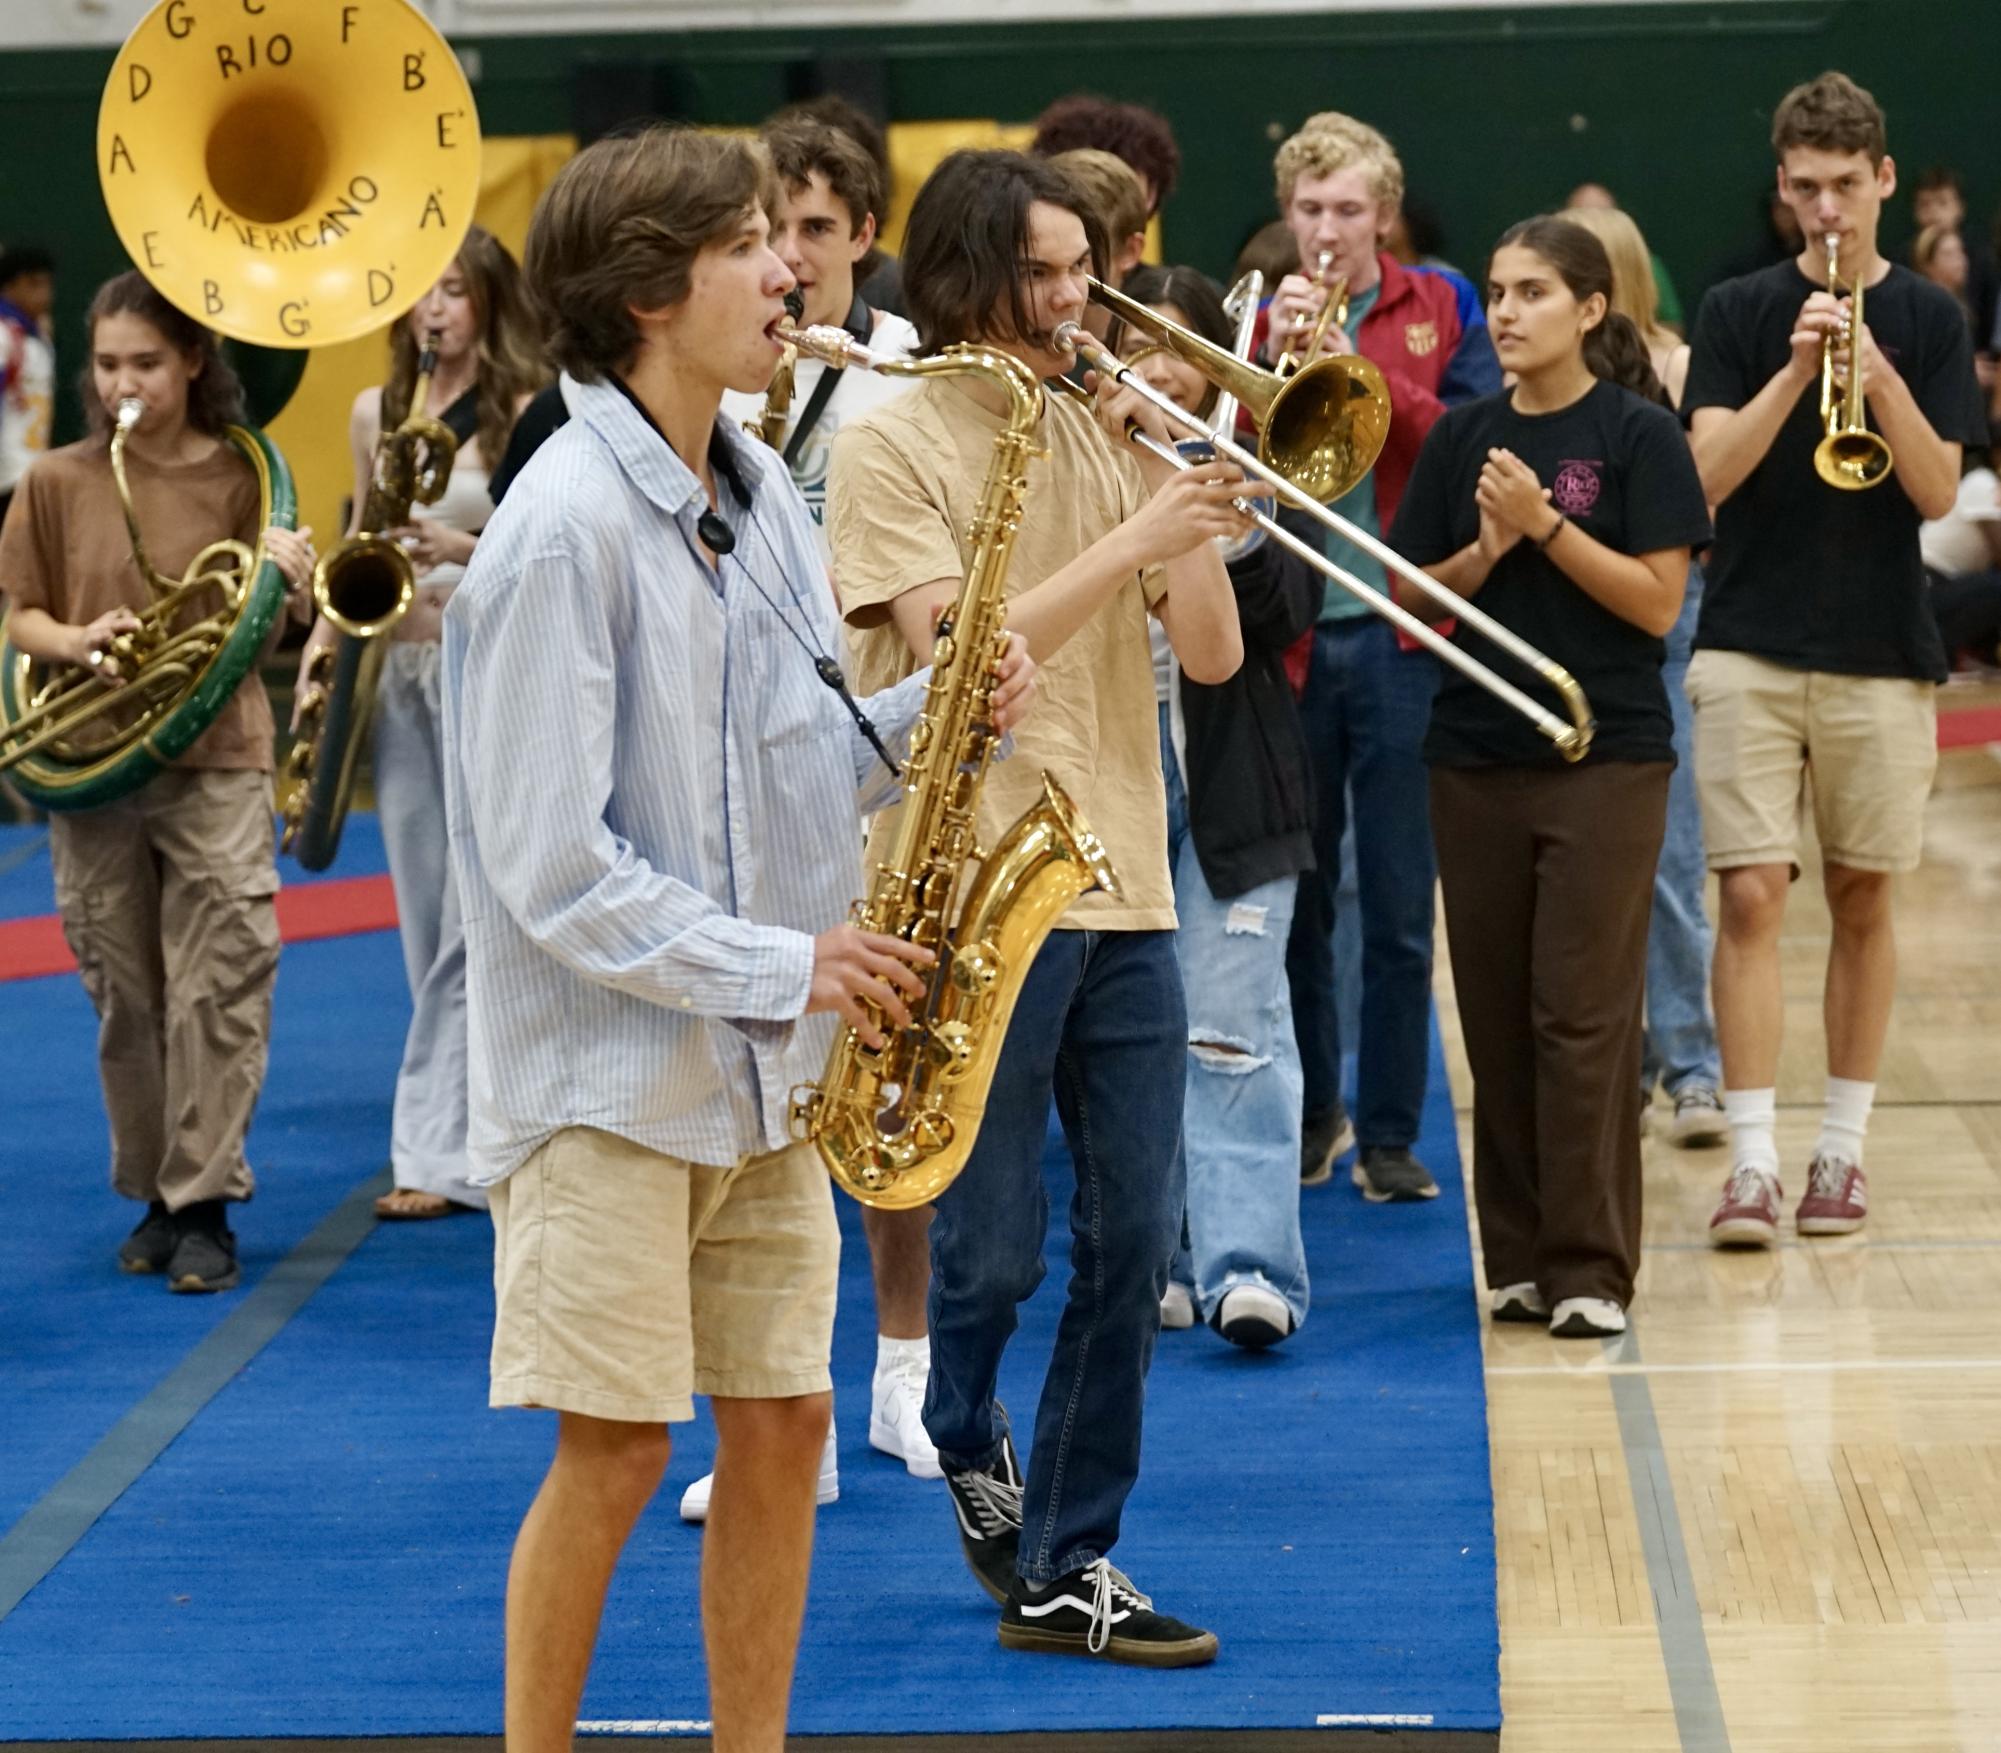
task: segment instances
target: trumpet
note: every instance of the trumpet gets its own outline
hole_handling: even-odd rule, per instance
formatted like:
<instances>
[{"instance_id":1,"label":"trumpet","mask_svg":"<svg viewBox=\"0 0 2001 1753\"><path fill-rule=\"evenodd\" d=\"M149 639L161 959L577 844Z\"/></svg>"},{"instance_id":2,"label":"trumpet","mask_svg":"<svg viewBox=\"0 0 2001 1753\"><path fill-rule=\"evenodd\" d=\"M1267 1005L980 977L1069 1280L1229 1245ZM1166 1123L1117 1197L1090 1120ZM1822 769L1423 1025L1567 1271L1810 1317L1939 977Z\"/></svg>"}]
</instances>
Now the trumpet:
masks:
<instances>
[{"instance_id":1,"label":"trumpet","mask_svg":"<svg viewBox=\"0 0 2001 1753\"><path fill-rule=\"evenodd\" d=\"M1344 274L1329 275L1333 259L1332 252L1322 251L1318 256L1314 278L1325 293L1319 314L1303 345L1299 343L1296 333L1288 338L1286 346L1274 368L1281 377L1289 375L1303 363L1314 358L1330 325L1345 330L1349 316L1348 277Z\"/></svg>"},{"instance_id":2,"label":"trumpet","mask_svg":"<svg viewBox=\"0 0 2001 1753\"><path fill-rule=\"evenodd\" d=\"M1820 386L1820 416L1825 433L1814 452L1814 467L1821 481L1843 491L1863 490L1880 484L1891 472L1894 459L1890 445L1867 425L1861 366L1856 351L1864 321L1864 287L1859 277L1851 287L1849 315L1843 331L1823 338ZM1838 235L1829 232L1824 239L1830 296L1838 297ZM1836 348L1845 341L1850 355L1845 386L1837 387L1835 360Z\"/></svg>"},{"instance_id":3,"label":"trumpet","mask_svg":"<svg viewBox=\"0 0 2001 1753\"><path fill-rule=\"evenodd\" d=\"M1379 540L1330 509L1284 472L1202 421L1138 377L1129 364L1072 321L1056 329L1053 342L1059 350L1078 353L1105 381L1123 384L1161 411L1169 420L1271 487L1276 495L1418 587L1530 669L1557 693L1570 717L1568 723L1393 600L1345 570L1259 508L1247 493L1233 503L1259 530L1531 722L1569 763L1583 760L1590 748L1596 724L1588 700L1572 673ZM1241 372L1251 368L1147 307L1094 284L1092 293L1127 322L1208 376L1218 355ZM1128 440L1179 470L1197 466L1191 458L1134 426ZM1290 382L1297 385L1311 371L1352 362L1332 359L1309 367Z\"/></svg>"}]
</instances>

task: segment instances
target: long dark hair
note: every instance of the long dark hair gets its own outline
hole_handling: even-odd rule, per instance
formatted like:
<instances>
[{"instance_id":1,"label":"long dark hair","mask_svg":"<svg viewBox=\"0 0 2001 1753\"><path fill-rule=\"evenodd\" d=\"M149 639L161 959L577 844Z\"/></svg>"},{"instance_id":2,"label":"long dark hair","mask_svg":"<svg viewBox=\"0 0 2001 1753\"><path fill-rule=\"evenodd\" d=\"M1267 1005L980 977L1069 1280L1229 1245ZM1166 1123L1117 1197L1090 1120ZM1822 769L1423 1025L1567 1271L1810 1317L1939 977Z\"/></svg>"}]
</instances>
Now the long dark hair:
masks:
<instances>
[{"instance_id":1,"label":"long dark hair","mask_svg":"<svg viewBox=\"0 0 2001 1753\"><path fill-rule=\"evenodd\" d=\"M476 434L482 465L495 469L505 451L520 403L549 380L520 272L510 252L484 228L470 226L454 262L464 277L477 324ZM421 347L408 315L392 327L392 367L382 397L382 430L391 431L408 416Z\"/></svg>"},{"instance_id":2,"label":"long dark hair","mask_svg":"<svg viewBox=\"0 0 2001 1753\"><path fill-rule=\"evenodd\" d=\"M963 149L945 157L920 189L909 215L901 254L905 300L924 356L988 331L997 317L1009 324L1011 335L1022 340L1038 339L1023 296L1022 271L1030 243L1030 207L1039 200L1077 215L1085 230L1095 276L1104 278L1108 251L1102 226L1069 178L1044 160L1013 151Z\"/></svg>"},{"instance_id":3,"label":"long dark hair","mask_svg":"<svg viewBox=\"0 0 2001 1753\"><path fill-rule=\"evenodd\" d=\"M1526 249L1550 265L1580 303L1597 293L1606 300L1605 317L1582 337L1583 358L1593 374L1667 407L1669 403L1638 329L1628 317L1612 308L1613 274L1610 258L1601 240L1582 226L1557 216L1541 215L1519 223L1505 232L1495 245L1495 253L1512 246Z\"/></svg>"},{"instance_id":4,"label":"long dark hair","mask_svg":"<svg viewBox=\"0 0 2001 1753\"><path fill-rule=\"evenodd\" d=\"M222 355L218 336L171 304L137 271L128 271L100 285L86 313L85 325L90 354L78 378L79 394L91 435L108 443L114 422L97 391L94 374L95 335L100 320L115 315L132 315L152 325L168 344L201 367L188 386L186 416L190 426L211 437L221 437L226 427L246 421L242 384Z\"/></svg>"},{"instance_id":5,"label":"long dark hair","mask_svg":"<svg viewBox=\"0 0 2001 1753\"><path fill-rule=\"evenodd\" d=\"M1172 305L1182 313L1183 325L1204 339L1228 352L1233 347L1234 335L1215 284L1201 270L1185 265L1159 266L1146 265L1132 270L1120 290L1135 301L1153 307ZM1130 356L1140 351L1142 338L1128 331L1128 338L1115 337L1115 349ZM1218 399L1219 389L1211 383L1194 413L1205 419Z\"/></svg>"}]
</instances>

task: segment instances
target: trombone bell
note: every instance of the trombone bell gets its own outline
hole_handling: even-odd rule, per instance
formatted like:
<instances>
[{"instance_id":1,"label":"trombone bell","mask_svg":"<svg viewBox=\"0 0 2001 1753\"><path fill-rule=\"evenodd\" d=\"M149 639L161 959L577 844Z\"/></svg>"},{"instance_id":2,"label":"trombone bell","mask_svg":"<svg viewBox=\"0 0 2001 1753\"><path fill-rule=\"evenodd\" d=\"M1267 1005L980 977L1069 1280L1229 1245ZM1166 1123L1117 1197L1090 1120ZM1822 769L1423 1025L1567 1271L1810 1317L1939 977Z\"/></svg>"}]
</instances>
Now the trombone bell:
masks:
<instances>
[{"instance_id":1,"label":"trombone bell","mask_svg":"<svg viewBox=\"0 0 2001 1753\"><path fill-rule=\"evenodd\" d=\"M1239 403L1258 431L1260 459L1322 503L1332 503L1354 488L1372 469L1388 434L1392 409L1387 387L1376 365L1358 356L1317 360L1282 380L1096 280L1089 281L1091 297L1157 345L1169 351Z\"/></svg>"}]
</instances>

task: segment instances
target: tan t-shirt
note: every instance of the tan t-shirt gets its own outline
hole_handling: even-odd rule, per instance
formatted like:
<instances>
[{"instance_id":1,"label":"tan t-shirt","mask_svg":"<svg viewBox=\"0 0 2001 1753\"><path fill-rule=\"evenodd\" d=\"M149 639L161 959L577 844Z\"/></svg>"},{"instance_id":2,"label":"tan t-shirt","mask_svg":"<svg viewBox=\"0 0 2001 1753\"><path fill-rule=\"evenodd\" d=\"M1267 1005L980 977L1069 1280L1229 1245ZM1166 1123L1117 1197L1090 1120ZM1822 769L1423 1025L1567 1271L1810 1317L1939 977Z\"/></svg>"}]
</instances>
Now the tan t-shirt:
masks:
<instances>
[{"instance_id":1,"label":"tan t-shirt","mask_svg":"<svg viewBox=\"0 0 2001 1753\"><path fill-rule=\"evenodd\" d=\"M0 588L15 606L41 608L63 624L84 625L116 607L142 609L150 591L137 568L104 441L92 439L55 450L33 464L21 483L0 534ZM155 569L177 579L201 548L231 536L255 547L259 534L260 496L255 472L234 448L225 443L201 462L164 466L127 452L126 471L142 539ZM253 669L202 737L170 766L193 769L273 771L274 724L266 691ZM195 604L189 618L198 618L203 605Z\"/></svg>"},{"instance_id":2,"label":"tan t-shirt","mask_svg":"<svg viewBox=\"0 0 2001 1753\"><path fill-rule=\"evenodd\" d=\"M1072 929L1165 930L1176 926L1169 869L1157 709L1147 628L1149 608L1165 591L1155 568L1134 578L1040 668L1034 709L1016 730L1014 754L989 766L979 812L980 839L988 846L1040 796L1043 771L1055 777L1099 836L1123 885L1123 898L1086 894L1058 923ZM883 607L909 590L940 579L962 577L969 562L969 529L1003 423L950 378L932 378L841 431L834 445L826 524L858 694L873 693L912 672L917 662ZM1047 393L1038 438L1046 453L1030 460L1025 502L1006 577L1009 598L1028 592L1065 566L1144 505L1148 490L1133 460L1116 452L1086 409ZM868 843L871 864L890 844L894 812L879 818Z\"/></svg>"}]
</instances>

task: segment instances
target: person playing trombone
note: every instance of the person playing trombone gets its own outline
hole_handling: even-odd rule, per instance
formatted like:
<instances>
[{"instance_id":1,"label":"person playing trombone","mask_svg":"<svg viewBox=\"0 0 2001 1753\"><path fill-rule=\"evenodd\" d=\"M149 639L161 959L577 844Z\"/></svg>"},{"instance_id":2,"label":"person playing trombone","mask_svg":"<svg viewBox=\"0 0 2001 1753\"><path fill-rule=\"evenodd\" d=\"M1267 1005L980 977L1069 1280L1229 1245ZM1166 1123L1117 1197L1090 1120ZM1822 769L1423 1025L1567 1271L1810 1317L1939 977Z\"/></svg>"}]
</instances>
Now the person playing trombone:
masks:
<instances>
[{"instance_id":1,"label":"person playing trombone","mask_svg":"<svg viewBox=\"0 0 2001 1753\"><path fill-rule=\"evenodd\" d=\"M1326 1180L1334 1159L1358 1140L1355 1183L1371 1202L1432 1199L1437 1183L1414 1154L1430 1053L1433 854L1423 808L1422 742L1438 667L1346 591L1330 583L1312 637L1294 665L1316 784L1315 868L1302 877L1286 958L1305 1083L1301 1180ZM1404 267L1380 247L1403 196L1403 170L1387 138L1362 122L1329 111L1315 116L1279 149L1275 162L1279 208L1309 269L1325 263L1320 285L1294 274L1280 282L1259 345L1274 365L1318 334L1317 352L1362 353L1382 371L1393 409L1388 436L1371 474L1342 497L1333 509L1376 538L1393 519L1418 449L1446 406L1497 390L1501 383L1477 297L1466 280L1445 270ZM1341 1039L1335 1003L1334 931L1341 844L1352 792L1362 937L1361 1014L1355 1121L1351 1131L1341 1100ZM1327 553L1379 591L1384 569L1369 553L1337 541ZM1337 279L1345 286L1346 327L1325 310Z\"/></svg>"}]
</instances>

